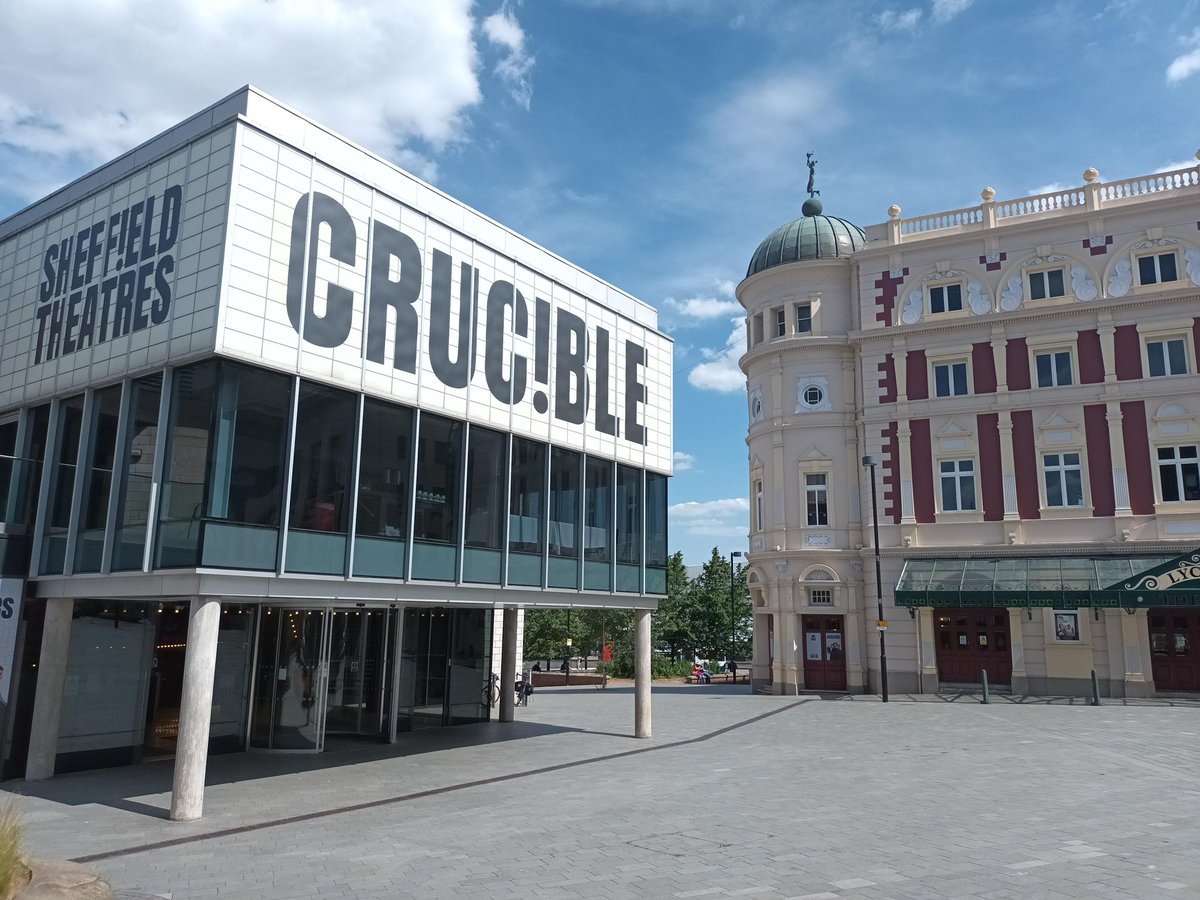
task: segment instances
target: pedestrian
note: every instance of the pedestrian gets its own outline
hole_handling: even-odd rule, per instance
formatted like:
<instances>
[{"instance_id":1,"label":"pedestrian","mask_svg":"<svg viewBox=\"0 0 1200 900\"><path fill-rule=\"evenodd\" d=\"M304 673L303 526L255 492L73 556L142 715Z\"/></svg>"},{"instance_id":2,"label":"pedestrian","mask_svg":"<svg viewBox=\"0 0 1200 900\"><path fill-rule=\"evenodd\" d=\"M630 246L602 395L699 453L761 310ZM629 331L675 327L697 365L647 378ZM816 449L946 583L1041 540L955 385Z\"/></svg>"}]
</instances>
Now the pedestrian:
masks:
<instances>
[{"instance_id":1,"label":"pedestrian","mask_svg":"<svg viewBox=\"0 0 1200 900\"><path fill-rule=\"evenodd\" d=\"M564 674L569 673L569 660L565 657L560 666L559 671Z\"/></svg>"},{"instance_id":2,"label":"pedestrian","mask_svg":"<svg viewBox=\"0 0 1200 900\"><path fill-rule=\"evenodd\" d=\"M737 678L737 665L736 660L733 659L731 654L727 668L731 675L733 681L736 682Z\"/></svg>"}]
</instances>

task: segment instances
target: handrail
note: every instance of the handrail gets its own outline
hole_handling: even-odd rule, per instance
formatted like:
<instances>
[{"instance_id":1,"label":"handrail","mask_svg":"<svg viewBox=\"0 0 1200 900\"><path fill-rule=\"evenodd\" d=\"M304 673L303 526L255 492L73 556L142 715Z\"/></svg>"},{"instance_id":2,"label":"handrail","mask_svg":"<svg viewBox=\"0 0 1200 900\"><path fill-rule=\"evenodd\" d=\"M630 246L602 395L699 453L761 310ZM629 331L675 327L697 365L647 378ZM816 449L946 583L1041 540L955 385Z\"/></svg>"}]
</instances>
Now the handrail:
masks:
<instances>
[{"instance_id":1,"label":"handrail","mask_svg":"<svg viewBox=\"0 0 1200 900\"><path fill-rule=\"evenodd\" d=\"M917 217L900 218L897 205L890 208L887 234L890 243L898 243L907 237L923 237L944 230L980 230L995 227L1003 222L1027 216L1082 209L1099 209L1106 203L1153 195L1167 191L1200 188L1200 165L1103 183L1099 182L1097 173L1092 168L1084 175L1088 182L1082 186L1002 201L994 201L994 192L989 188L983 192L984 202L977 206L950 210Z\"/></svg>"}]
</instances>

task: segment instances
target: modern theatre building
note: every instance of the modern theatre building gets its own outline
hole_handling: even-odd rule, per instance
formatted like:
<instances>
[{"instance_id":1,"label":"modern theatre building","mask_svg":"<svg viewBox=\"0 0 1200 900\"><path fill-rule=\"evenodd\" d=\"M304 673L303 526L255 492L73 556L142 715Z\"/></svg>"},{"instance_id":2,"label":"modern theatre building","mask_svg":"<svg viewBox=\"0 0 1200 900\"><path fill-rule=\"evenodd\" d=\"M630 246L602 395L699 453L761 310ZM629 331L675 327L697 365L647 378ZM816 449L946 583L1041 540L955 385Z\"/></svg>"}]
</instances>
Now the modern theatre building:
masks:
<instances>
[{"instance_id":1,"label":"modern theatre building","mask_svg":"<svg viewBox=\"0 0 1200 900\"><path fill-rule=\"evenodd\" d=\"M492 671L511 686L517 662L517 611L532 606L601 606L639 609L637 658L649 675L649 614L666 588L666 483L671 470L672 350L650 307L249 87L0 223L0 489L3 635L4 775L43 778L71 769L132 762L148 754L176 754L173 818L199 816L209 748L316 751L346 738L394 740L401 731L487 719ZM636 691L638 733L649 729L648 676ZM493 617L496 610L502 652L493 660ZM500 718L511 717L512 690L503 690Z\"/></svg>"}]
</instances>

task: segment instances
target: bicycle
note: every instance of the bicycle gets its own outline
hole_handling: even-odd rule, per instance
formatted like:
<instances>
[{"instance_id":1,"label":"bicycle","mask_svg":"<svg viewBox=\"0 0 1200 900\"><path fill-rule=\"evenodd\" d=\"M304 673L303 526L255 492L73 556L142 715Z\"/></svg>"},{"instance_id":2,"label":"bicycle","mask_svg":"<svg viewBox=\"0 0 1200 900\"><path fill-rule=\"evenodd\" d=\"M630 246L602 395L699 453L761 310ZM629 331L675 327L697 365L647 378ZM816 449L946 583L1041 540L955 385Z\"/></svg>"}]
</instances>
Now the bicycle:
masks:
<instances>
[{"instance_id":1,"label":"bicycle","mask_svg":"<svg viewBox=\"0 0 1200 900\"><path fill-rule=\"evenodd\" d=\"M484 705L493 708L498 706L500 698L499 677L497 673L493 672L490 674L489 683L483 689L482 701Z\"/></svg>"}]
</instances>

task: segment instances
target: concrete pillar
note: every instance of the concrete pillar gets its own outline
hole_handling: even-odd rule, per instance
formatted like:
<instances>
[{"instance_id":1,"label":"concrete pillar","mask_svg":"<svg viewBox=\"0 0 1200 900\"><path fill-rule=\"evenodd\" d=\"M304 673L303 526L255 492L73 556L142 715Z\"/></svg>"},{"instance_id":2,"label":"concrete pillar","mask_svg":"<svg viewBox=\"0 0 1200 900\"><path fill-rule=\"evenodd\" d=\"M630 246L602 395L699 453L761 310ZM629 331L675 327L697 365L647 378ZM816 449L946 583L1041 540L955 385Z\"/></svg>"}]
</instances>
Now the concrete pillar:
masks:
<instances>
[{"instance_id":1,"label":"concrete pillar","mask_svg":"<svg viewBox=\"0 0 1200 900\"><path fill-rule=\"evenodd\" d=\"M56 598L47 600L38 670L38 676L25 779L29 781L51 778L54 774L65 678L68 657L73 607L73 599Z\"/></svg>"},{"instance_id":2,"label":"concrete pillar","mask_svg":"<svg viewBox=\"0 0 1200 900\"><path fill-rule=\"evenodd\" d=\"M635 614L636 627L635 640L635 738L651 738L651 612L647 610L637 610Z\"/></svg>"},{"instance_id":3,"label":"concrete pillar","mask_svg":"<svg viewBox=\"0 0 1200 900\"><path fill-rule=\"evenodd\" d=\"M192 821L202 815L212 708L213 691L221 611L219 602L212 598L192 598L185 661L170 817L171 821Z\"/></svg>"},{"instance_id":4,"label":"concrete pillar","mask_svg":"<svg viewBox=\"0 0 1200 900\"><path fill-rule=\"evenodd\" d=\"M514 608L503 608L501 665L500 676L500 699L499 722L513 722L515 713L515 695L514 686L516 678L516 671L518 610Z\"/></svg>"},{"instance_id":5,"label":"concrete pillar","mask_svg":"<svg viewBox=\"0 0 1200 900\"><path fill-rule=\"evenodd\" d=\"M939 673L936 652L936 623L933 609L926 607L918 608L916 621L920 656L920 693L937 693L939 685Z\"/></svg>"}]
</instances>

